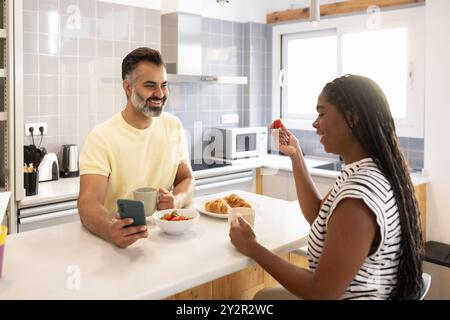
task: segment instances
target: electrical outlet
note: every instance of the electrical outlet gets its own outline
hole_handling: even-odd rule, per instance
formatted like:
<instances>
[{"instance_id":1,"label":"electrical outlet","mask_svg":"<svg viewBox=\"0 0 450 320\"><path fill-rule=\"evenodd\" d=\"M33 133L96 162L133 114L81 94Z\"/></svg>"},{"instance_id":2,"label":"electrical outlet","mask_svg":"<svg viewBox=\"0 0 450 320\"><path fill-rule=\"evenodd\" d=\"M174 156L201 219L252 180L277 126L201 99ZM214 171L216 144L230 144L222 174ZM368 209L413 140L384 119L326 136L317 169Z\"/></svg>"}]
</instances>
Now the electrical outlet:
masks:
<instances>
[{"instance_id":1,"label":"electrical outlet","mask_svg":"<svg viewBox=\"0 0 450 320\"><path fill-rule=\"evenodd\" d=\"M239 121L239 115L237 114L226 114L221 116L221 123L224 124L231 124L238 123Z\"/></svg>"},{"instance_id":2,"label":"electrical outlet","mask_svg":"<svg viewBox=\"0 0 450 320\"><path fill-rule=\"evenodd\" d=\"M33 136L40 136L41 134L38 128L42 126L44 129L43 135L47 135L48 134L47 129L47 123L43 122L44 123L26 123L25 126L25 135L27 136L31 136L30 128L33 127Z\"/></svg>"}]
</instances>

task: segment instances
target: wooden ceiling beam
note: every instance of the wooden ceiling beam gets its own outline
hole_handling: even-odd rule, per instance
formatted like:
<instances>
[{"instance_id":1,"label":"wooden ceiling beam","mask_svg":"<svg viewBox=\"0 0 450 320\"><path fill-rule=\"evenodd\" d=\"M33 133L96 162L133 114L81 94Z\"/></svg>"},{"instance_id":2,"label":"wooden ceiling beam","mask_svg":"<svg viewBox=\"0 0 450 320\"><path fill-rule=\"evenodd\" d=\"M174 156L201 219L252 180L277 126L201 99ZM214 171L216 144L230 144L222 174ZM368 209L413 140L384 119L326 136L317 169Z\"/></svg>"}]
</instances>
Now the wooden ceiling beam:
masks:
<instances>
[{"instance_id":1,"label":"wooden ceiling beam","mask_svg":"<svg viewBox=\"0 0 450 320\"><path fill-rule=\"evenodd\" d=\"M320 7L321 16L327 16L352 13L357 12L365 12L369 6L374 5L382 8L400 6L424 3L426 0L350 0L347 1L323 5ZM297 20L309 19L309 7L305 8L291 9L284 11L269 13L266 18L268 24L282 22Z\"/></svg>"}]
</instances>

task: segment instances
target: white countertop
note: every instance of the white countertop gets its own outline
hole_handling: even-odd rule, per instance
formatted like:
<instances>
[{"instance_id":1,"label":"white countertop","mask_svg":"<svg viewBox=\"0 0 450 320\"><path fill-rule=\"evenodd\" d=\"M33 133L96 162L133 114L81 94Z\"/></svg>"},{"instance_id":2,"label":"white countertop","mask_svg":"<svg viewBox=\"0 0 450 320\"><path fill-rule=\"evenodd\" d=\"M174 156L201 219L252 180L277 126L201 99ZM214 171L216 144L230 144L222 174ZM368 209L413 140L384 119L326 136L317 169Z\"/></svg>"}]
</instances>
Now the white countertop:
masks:
<instances>
[{"instance_id":1,"label":"white countertop","mask_svg":"<svg viewBox=\"0 0 450 320\"><path fill-rule=\"evenodd\" d=\"M27 207L32 206L61 201L73 200L78 198L80 180L78 176L73 178L59 178L59 180L53 181L40 182L38 188L38 194L34 196L27 196L19 202L19 208Z\"/></svg>"},{"instance_id":2,"label":"white countertop","mask_svg":"<svg viewBox=\"0 0 450 320\"><path fill-rule=\"evenodd\" d=\"M292 164L290 158L286 156L275 155L271 154L266 155L258 158L246 159L230 161L231 163L235 164L265 168L286 171L292 172ZM319 169L313 167L334 162L335 161L325 158L305 157L305 161L311 176L318 176L322 177L335 179L339 176L340 172L331 170ZM421 172L415 172L411 174L411 178L414 185L418 185L430 182L428 178L423 176Z\"/></svg>"},{"instance_id":3,"label":"white countertop","mask_svg":"<svg viewBox=\"0 0 450 320\"><path fill-rule=\"evenodd\" d=\"M227 220L201 215L196 225L188 232L181 236L170 236L163 233L153 225L149 227L150 237L139 241L126 249L120 249L92 235L78 222L7 236L5 250L3 276L0 280L0 299L159 299L243 269L252 264L252 260L239 253L229 241ZM282 253L305 245L309 227L301 213L297 202L290 202L245 192L238 192L246 199L260 206L256 209L255 231L261 244L278 253ZM79 289L73 289L77 284L73 277L79 273L80 277Z\"/></svg>"},{"instance_id":4,"label":"white countertop","mask_svg":"<svg viewBox=\"0 0 450 320\"><path fill-rule=\"evenodd\" d=\"M73 200L78 198L79 188L79 177L74 178L61 178L56 181L40 182L38 195L25 197L19 204L20 208L61 201ZM196 179L206 177L217 174L223 174L258 168L265 168L292 172L292 165L289 157L270 154L260 157L230 161L234 165L198 171L194 171L194 176ZM316 166L333 162L333 160L321 158L304 157L312 176L319 176L327 178L336 179L340 172L336 171L313 168ZM420 172L410 174L414 185L429 183L429 179L423 176Z\"/></svg>"}]
</instances>

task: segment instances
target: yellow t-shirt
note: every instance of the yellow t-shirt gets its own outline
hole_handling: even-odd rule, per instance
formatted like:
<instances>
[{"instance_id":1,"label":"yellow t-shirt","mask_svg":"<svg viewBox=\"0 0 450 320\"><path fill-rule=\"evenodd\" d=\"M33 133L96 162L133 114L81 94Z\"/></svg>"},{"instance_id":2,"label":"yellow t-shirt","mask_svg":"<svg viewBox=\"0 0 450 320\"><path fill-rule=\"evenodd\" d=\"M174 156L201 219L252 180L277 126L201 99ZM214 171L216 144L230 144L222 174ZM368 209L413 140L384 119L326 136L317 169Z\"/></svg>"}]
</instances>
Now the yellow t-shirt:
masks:
<instances>
[{"instance_id":1,"label":"yellow t-shirt","mask_svg":"<svg viewBox=\"0 0 450 320\"><path fill-rule=\"evenodd\" d=\"M133 190L142 187L163 187L170 190L174 182L178 166L182 160L189 160L187 145L182 124L178 118L164 111L160 117L154 117L150 126L145 129L137 129L128 124L119 113L103 123L94 128L92 132L88 135L80 155L80 175L95 174L108 176L108 185L104 205L111 214L117 212L117 199L133 199Z\"/></svg>"}]
</instances>

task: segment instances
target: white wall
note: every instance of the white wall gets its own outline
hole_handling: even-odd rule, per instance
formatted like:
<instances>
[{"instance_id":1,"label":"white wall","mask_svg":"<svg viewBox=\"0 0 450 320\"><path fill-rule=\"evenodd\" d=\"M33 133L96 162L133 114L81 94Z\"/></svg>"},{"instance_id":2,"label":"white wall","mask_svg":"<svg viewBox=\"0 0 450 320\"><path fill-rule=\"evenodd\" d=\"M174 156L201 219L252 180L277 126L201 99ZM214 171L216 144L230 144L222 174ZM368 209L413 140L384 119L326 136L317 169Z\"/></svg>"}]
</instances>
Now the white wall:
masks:
<instances>
[{"instance_id":1,"label":"white wall","mask_svg":"<svg viewBox=\"0 0 450 320\"><path fill-rule=\"evenodd\" d=\"M450 144L449 140L450 134L450 110L449 106L450 100L450 41L450 0L426 0L426 84L425 107L425 167L428 172L431 182L428 189L427 198L427 240L433 240L450 244Z\"/></svg>"},{"instance_id":2,"label":"white wall","mask_svg":"<svg viewBox=\"0 0 450 320\"><path fill-rule=\"evenodd\" d=\"M230 2L222 5L213 0L170 0L170 1L161 1L161 9L162 13L174 12L174 11L198 14L204 17L212 18L231 21L244 22L256 22L265 23L266 19L267 5L276 1L272 0L268 1L269 0L230 0Z\"/></svg>"},{"instance_id":3,"label":"white wall","mask_svg":"<svg viewBox=\"0 0 450 320\"><path fill-rule=\"evenodd\" d=\"M99 0L101 1L153 9L160 10L163 14L176 11L180 12L193 13L206 17L224 20L242 22L252 22L265 23L267 14L276 11L283 11L292 8L308 7L310 4L310 0L230 0L230 2L223 5L218 4L215 0ZM343 0L322 0L320 4L345 1Z\"/></svg>"}]
</instances>

